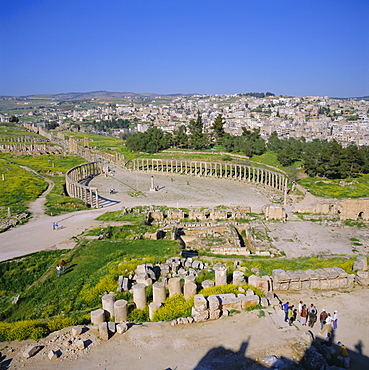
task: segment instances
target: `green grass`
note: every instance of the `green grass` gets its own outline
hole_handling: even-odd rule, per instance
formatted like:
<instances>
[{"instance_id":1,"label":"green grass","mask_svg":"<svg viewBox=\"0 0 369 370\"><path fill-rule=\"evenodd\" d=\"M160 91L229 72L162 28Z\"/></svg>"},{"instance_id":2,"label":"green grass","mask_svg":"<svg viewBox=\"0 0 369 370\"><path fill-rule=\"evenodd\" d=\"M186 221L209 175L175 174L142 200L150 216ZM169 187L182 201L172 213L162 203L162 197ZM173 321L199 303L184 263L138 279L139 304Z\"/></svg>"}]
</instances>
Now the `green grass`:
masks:
<instances>
[{"instance_id":1,"label":"green grass","mask_svg":"<svg viewBox=\"0 0 369 370\"><path fill-rule=\"evenodd\" d=\"M16 165L26 166L32 169L41 175L48 178L53 181L54 186L50 193L46 196L46 208L45 213L49 215L57 215L78 210L84 210L88 208L83 201L76 198L71 198L66 196L64 187L65 185L65 173L73 167L86 162L83 158L73 156L46 155L35 157L30 155L16 156L8 154L0 154L0 159L2 158L8 161L7 165L12 167L15 172L15 179L12 184L12 191L15 195L10 199L16 199L18 204L24 204L22 209L26 209L27 202L34 200L44 191L47 189L47 183L25 170ZM22 181L21 171L28 178L35 178L42 186L38 192L32 186L32 181L26 180ZM23 203L19 201L19 197L25 192L24 188L33 195L29 200L27 197ZM4 161L0 161L0 166ZM2 191L0 182L0 192ZM26 186L23 185L27 182ZM8 163L13 162L14 164Z\"/></svg>"},{"instance_id":2,"label":"green grass","mask_svg":"<svg viewBox=\"0 0 369 370\"><path fill-rule=\"evenodd\" d=\"M12 214L18 214L27 210L28 203L34 200L46 190L48 186L48 183L15 164L2 160L0 155L0 216L7 216L7 208L10 207ZM4 180L2 180L2 175L4 175Z\"/></svg>"},{"instance_id":3,"label":"green grass","mask_svg":"<svg viewBox=\"0 0 369 370\"><path fill-rule=\"evenodd\" d=\"M261 155L257 156L256 155L252 157L252 161L259 163L261 163L272 166L276 167L280 167L281 166L279 160L278 162L277 156L275 152L267 151L267 152Z\"/></svg>"},{"instance_id":4,"label":"green grass","mask_svg":"<svg viewBox=\"0 0 369 370\"><path fill-rule=\"evenodd\" d=\"M307 177L298 181L301 185L308 189L313 195L321 197L330 198L342 199L343 198L352 198L369 197L369 174L365 174L355 178L350 178L343 180L331 180L313 177Z\"/></svg>"},{"instance_id":5,"label":"green grass","mask_svg":"<svg viewBox=\"0 0 369 370\"><path fill-rule=\"evenodd\" d=\"M249 268L245 275L251 275L251 268L260 268L260 275L271 275L273 269L294 270L302 270L323 268L336 266L342 268L348 273L352 273L352 269L355 258L353 257L349 258L335 257L328 258L318 257L302 257L295 259L260 259L244 260L240 265Z\"/></svg>"}]
</instances>

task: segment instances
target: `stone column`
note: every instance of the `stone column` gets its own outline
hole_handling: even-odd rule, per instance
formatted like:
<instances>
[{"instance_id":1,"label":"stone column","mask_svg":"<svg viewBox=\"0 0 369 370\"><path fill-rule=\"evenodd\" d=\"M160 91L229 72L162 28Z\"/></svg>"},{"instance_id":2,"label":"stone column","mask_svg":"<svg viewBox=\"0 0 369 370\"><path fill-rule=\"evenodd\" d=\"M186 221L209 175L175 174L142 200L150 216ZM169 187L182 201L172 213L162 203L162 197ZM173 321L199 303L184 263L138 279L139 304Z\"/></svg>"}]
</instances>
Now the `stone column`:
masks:
<instances>
[{"instance_id":1,"label":"stone column","mask_svg":"<svg viewBox=\"0 0 369 370\"><path fill-rule=\"evenodd\" d=\"M105 321L105 312L103 309L99 309L97 310L91 311L91 320L92 324L97 325Z\"/></svg>"},{"instance_id":2,"label":"stone column","mask_svg":"<svg viewBox=\"0 0 369 370\"><path fill-rule=\"evenodd\" d=\"M185 300L187 300L189 299L197 293L197 287L196 283L192 282L186 282L184 286L184 296Z\"/></svg>"},{"instance_id":3,"label":"stone column","mask_svg":"<svg viewBox=\"0 0 369 370\"><path fill-rule=\"evenodd\" d=\"M125 300L119 300L114 303L114 307L115 321L116 323L125 322L127 321L128 311L128 305L127 307L128 302Z\"/></svg>"},{"instance_id":4,"label":"stone column","mask_svg":"<svg viewBox=\"0 0 369 370\"><path fill-rule=\"evenodd\" d=\"M143 309L146 307L147 300L146 293L146 285L144 284L137 284L132 287L133 295L133 300L137 308L142 310Z\"/></svg>"},{"instance_id":5,"label":"stone column","mask_svg":"<svg viewBox=\"0 0 369 370\"><path fill-rule=\"evenodd\" d=\"M152 322L154 315L155 311L159 308L160 308L162 304L159 302L153 302L149 304L149 318Z\"/></svg>"},{"instance_id":6,"label":"stone column","mask_svg":"<svg viewBox=\"0 0 369 370\"><path fill-rule=\"evenodd\" d=\"M102 308L105 310L106 314L106 319L108 320L112 317L114 317L114 303L116 299L114 294L112 293L108 293L110 294L105 294L102 298Z\"/></svg>"},{"instance_id":7,"label":"stone column","mask_svg":"<svg viewBox=\"0 0 369 370\"><path fill-rule=\"evenodd\" d=\"M166 293L165 286L163 282L155 282L153 285L153 301L155 302L159 302L163 303L165 301L166 297Z\"/></svg>"},{"instance_id":8,"label":"stone column","mask_svg":"<svg viewBox=\"0 0 369 370\"><path fill-rule=\"evenodd\" d=\"M182 292L181 286L181 282L180 278L170 278L168 281L169 296L171 297L172 296L176 294L181 294Z\"/></svg>"},{"instance_id":9,"label":"stone column","mask_svg":"<svg viewBox=\"0 0 369 370\"><path fill-rule=\"evenodd\" d=\"M215 272L215 285L217 286L226 285L227 283L227 267L223 265L223 264L219 262L214 265L213 268Z\"/></svg>"},{"instance_id":10,"label":"stone column","mask_svg":"<svg viewBox=\"0 0 369 370\"><path fill-rule=\"evenodd\" d=\"M245 284L245 277L243 272L241 271L235 270L237 271L233 271L233 284L236 285L241 285Z\"/></svg>"}]
</instances>

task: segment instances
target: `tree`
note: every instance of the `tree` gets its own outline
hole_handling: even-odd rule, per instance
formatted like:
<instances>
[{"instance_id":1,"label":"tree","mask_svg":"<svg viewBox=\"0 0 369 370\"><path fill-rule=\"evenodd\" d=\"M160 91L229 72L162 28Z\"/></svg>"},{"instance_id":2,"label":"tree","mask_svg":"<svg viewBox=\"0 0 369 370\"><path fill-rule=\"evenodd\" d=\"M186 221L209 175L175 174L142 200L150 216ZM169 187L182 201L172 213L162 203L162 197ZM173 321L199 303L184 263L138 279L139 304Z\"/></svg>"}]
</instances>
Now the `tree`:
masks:
<instances>
[{"instance_id":1,"label":"tree","mask_svg":"<svg viewBox=\"0 0 369 370\"><path fill-rule=\"evenodd\" d=\"M9 122L17 123L19 122L19 118L17 116L13 115L9 118Z\"/></svg>"},{"instance_id":2,"label":"tree","mask_svg":"<svg viewBox=\"0 0 369 370\"><path fill-rule=\"evenodd\" d=\"M154 126L149 128L146 132L137 134L133 136L128 137L126 141L126 147L133 151L142 152L155 153L170 147L171 138L171 134L164 132L160 129Z\"/></svg>"},{"instance_id":3,"label":"tree","mask_svg":"<svg viewBox=\"0 0 369 370\"><path fill-rule=\"evenodd\" d=\"M278 137L278 135L276 131L273 131L270 136L268 140L267 145L268 150L274 151L278 151L282 146L281 141Z\"/></svg>"},{"instance_id":4,"label":"tree","mask_svg":"<svg viewBox=\"0 0 369 370\"><path fill-rule=\"evenodd\" d=\"M173 140L173 145L177 147L187 148L188 146L188 139L187 130L185 125L181 125L178 129L174 131Z\"/></svg>"},{"instance_id":5,"label":"tree","mask_svg":"<svg viewBox=\"0 0 369 370\"><path fill-rule=\"evenodd\" d=\"M211 128L212 128L213 131L216 139L217 141L221 141L223 137L225 132L224 130L224 126L225 122L221 113L216 118Z\"/></svg>"},{"instance_id":6,"label":"tree","mask_svg":"<svg viewBox=\"0 0 369 370\"><path fill-rule=\"evenodd\" d=\"M190 147L194 149L202 149L208 147L207 139L206 138L204 133L203 132L203 125L201 116L198 112L198 115L196 121L195 120L191 120L189 124L189 128L190 134L189 139Z\"/></svg>"}]
</instances>

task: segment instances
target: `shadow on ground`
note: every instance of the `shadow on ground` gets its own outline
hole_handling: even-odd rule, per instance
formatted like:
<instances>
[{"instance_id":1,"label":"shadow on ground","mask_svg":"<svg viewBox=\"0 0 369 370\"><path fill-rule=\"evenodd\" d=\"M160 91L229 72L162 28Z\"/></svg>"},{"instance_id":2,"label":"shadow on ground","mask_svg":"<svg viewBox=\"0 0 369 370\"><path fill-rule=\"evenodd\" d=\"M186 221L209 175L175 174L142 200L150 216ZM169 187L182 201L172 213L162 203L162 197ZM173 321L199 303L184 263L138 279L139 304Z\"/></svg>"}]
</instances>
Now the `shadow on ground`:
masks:
<instances>
[{"instance_id":1,"label":"shadow on ground","mask_svg":"<svg viewBox=\"0 0 369 370\"><path fill-rule=\"evenodd\" d=\"M336 370L344 368L348 368L352 370L358 370L369 369L369 357L362 354L363 343L360 339L353 349L347 348L350 360L349 368L343 359L339 357L340 351L339 345L334 343L334 332L332 336L333 341L331 346L326 346L327 341L314 337L310 330L303 334L309 339L311 343L305 351L296 355L302 359L297 361L284 357L279 357L271 355L264 358L259 362L253 359L249 358L246 354L250 339L242 343L238 351L229 350L221 346L210 349L194 368L194 370L215 370L238 369L277 369L292 370L297 369L320 370Z\"/></svg>"}]
</instances>

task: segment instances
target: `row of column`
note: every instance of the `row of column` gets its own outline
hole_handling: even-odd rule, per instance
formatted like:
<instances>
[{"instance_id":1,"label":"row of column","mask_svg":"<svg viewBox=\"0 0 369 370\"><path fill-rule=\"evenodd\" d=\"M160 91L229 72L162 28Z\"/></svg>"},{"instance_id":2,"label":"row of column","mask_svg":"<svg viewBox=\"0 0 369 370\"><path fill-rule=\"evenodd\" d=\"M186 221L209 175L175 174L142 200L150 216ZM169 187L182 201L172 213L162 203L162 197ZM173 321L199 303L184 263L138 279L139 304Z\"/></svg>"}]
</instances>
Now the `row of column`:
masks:
<instances>
[{"instance_id":1,"label":"row of column","mask_svg":"<svg viewBox=\"0 0 369 370\"><path fill-rule=\"evenodd\" d=\"M260 183L282 191L287 187L287 178L282 174L265 169L245 165L226 163L190 161L178 160L146 159L148 158L138 158L133 160L133 170L156 172L176 173L188 175L205 176L223 178L237 179L241 181L246 181L254 183Z\"/></svg>"},{"instance_id":2,"label":"row of column","mask_svg":"<svg viewBox=\"0 0 369 370\"><path fill-rule=\"evenodd\" d=\"M91 176L97 175L101 172L99 164L96 162L92 162L75 167L68 171L66 175L66 188L67 194L71 197L75 198L80 199L93 208L99 208L99 197L97 188L87 186L80 183L80 181L84 180Z\"/></svg>"}]
</instances>

